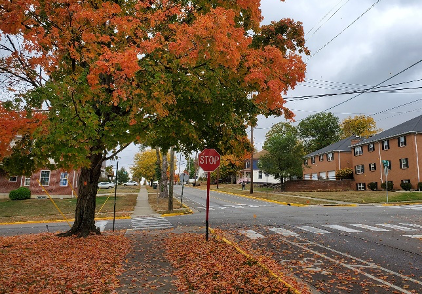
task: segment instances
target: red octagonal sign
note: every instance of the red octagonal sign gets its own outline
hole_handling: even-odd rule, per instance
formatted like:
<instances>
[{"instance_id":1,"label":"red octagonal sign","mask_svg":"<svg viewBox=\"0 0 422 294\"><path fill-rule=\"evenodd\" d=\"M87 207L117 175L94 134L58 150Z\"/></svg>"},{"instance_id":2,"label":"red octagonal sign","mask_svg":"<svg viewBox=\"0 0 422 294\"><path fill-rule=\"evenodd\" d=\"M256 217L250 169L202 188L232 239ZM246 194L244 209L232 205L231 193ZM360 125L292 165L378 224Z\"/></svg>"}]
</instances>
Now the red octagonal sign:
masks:
<instances>
[{"instance_id":1,"label":"red octagonal sign","mask_svg":"<svg viewBox=\"0 0 422 294\"><path fill-rule=\"evenodd\" d=\"M215 170L219 167L220 163L220 156L218 152L214 149L204 149L198 156L198 162L200 167L206 172L211 172Z\"/></svg>"}]
</instances>

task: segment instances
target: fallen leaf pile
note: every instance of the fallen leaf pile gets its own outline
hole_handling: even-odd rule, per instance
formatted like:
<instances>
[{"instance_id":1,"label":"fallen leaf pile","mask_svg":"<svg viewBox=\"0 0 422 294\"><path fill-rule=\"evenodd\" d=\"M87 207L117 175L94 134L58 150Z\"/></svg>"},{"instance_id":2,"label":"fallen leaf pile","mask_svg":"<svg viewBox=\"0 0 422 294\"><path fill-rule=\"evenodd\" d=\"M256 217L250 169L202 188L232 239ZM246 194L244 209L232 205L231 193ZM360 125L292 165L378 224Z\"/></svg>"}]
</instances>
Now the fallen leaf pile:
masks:
<instances>
[{"instance_id":1,"label":"fallen leaf pile","mask_svg":"<svg viewBox=\"0 0 422 294\"><path fill-rule=\"evenodd\" d=\"M167 239L166 245L167 249L167 257L171 262L175 269L175 274L178 278L177 285L179 291L187 292L208 293L291 293L284 283L274 276L270 274L269 267L264 268L255 258L251 258L239 252L233 247L213 237L207 242L204 237L197 234L186 233L184 234L174 235ZM275 263L270 266L274 270Z\"/></svg>"},{"instance_id":2,"label":"fallen leaf pile","mask_svg":"<svg viewBox=\"0 0 422 294\"><path fill-rule=\"evenodd\" d=\"M0 237L0 293L109 293L119 286L117 277L122 271L122 267L126 254L131 248L129 240L122 235L108 234L87 236L87 238L63 237L58 237L50 233L27 235L5 237Z\"/></svg>"}]
</instances>

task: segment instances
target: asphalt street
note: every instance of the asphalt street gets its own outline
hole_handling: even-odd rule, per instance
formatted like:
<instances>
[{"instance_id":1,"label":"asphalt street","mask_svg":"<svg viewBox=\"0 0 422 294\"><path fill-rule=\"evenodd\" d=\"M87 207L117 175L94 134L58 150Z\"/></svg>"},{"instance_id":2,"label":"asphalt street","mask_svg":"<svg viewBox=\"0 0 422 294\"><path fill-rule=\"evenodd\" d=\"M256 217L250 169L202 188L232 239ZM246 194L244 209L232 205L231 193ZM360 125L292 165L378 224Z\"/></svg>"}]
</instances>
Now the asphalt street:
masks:
<instances>
[{"instance_id":1,"label":"asphalt street","mask_svg":"<svg viewBox=\"0 0 422 294\"><path fill-rule=\"evenodd\" d=\"M223 230L239 243L248 242L258 249L264 249L273 254L273 258L290 269L292 273L313 286L321 293L422 293L422 205L408 205L388 206L380 205L338 206L305 206L285 205L211 191L209 218L210 227ZM201 226L205 228L206 191L184 187L183 202L193 210L194 214L172 217L142 216L127 220L115 220L115 230L130 229L136 230ZM34 224L0 226L0 235L24 234L51 231L64 231L69 228L68 223L58 223ZM175 186L175 195L180 199L181 187ZM112 221L107 221L106 230L112 230Z\"/></svg>"}]
</instances>

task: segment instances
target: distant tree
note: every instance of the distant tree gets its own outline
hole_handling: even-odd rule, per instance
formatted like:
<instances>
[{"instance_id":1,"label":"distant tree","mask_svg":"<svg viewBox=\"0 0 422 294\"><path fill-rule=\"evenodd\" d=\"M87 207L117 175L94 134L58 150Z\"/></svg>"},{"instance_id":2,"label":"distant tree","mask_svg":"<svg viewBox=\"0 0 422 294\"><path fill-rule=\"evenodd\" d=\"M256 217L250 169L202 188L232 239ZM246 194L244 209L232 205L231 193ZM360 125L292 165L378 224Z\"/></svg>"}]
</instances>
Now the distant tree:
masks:
<instances>
[{"instance_id":1,"label":"distant tree","mask_svg":"<svg viewBox=\"0 0 422 294\"><path fill-rule=\"evenodd\" d=\"M340 136L341 130L339 124L339 119L330 112L328 113L322 112L309 116L300 122L298 126L300 137L303 141L304 147L306 153L310 153L320 149L336 142L340 140Z\"/></svg>"},{"instance_id":2,"label":"distant tree","mask_svg":"<svg viewBox=\"0 0 422 294\"><path fill-rule=\"evenodd\" d=\"M136 153L134 159L134 164L131 168L131 173L132 171L133 178L139 179L145 178L150 184L157 179L156 174L156 164L157 158L155 150L144 150L146 151Z\"/></svg>"},{"instance_id":3,"label":"distant tree","mask_svg":"<svg viewBox=\"0 0 422 294\"><path fill-rule=\"evenodd\" d=\"M299 138L297 130L287 123L281 123L272 128L270 136L267 136L263 149L269 152L260 157L259 162L259 168L263 170L265 173L270 174L279 179L282 184L285 178L295 176L302 176L302 168L304 152L303 146Z\"/></svg>"},{"instance_id":4,"label":"distant tree","mask_svg":"<svg viewBox=\"0 0 422 294\"><path fill-rule=\"evenodd\" d=\"M340 125L341 131L341 139L354 135L362 137L368 137L373 135L381 131L381 129L377 129L375 120L372 117L363 115L357 115L352 118L350 116L342 121Z\"/></svg>"},{"instance_id":5,"label":"distant tree","mask_svg":"<svg viewBox=\"0 0 422 294\"><path fill-rule=\"evenodd\" d=\"M128 171L123 167L117 171L117 177L118 183L124 183L128 182L130 178L129 175Z\"/></svg>"},{"instance_id":6,"label":"distant tree","mask_svg":"<svg viewBox=\"0 0 422 294\"><path fill-rule=\"evenodd\" d=\"M231 183L235 183L236 177L237 172L239 171L243 168L244 162L244 158L243 156L231 155L223 155L225 156L221 156L220 165L220 179L226 179L230 181Z\"/></svg>"}]
</instances>

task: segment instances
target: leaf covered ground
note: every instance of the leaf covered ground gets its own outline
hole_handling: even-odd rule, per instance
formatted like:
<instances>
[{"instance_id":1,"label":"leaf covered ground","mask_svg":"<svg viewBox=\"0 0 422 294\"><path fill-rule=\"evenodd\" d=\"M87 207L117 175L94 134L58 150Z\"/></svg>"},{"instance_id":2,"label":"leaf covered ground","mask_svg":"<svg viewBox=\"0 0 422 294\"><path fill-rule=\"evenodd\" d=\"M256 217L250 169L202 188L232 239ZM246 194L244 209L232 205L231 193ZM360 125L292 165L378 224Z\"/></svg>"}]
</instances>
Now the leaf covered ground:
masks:
<instances>
[{"instance_id":1,"label":"leaf covered ground","mask_svg":"<svg viewBox=\"0 0 422 294\"><path fill-rule=\"evenodd\" d=\"M119 234L106 233L100 236L90 236L86 238L58 237L50 233L4 237L0 237L0 260L1 264L0 293L295 293L290 289L298 289L302 293L308 293L305 286L297 283L295 279L284 275L281 267L268 256L246 247L245 251L240 252L232 245L226 243L214 234L210 235L210 240L206 242L203 234L167 231L158 232L135 232L129 237ZM254 257L249 256L246 252L251 253Z\"/></svg>"}]
</instances>

